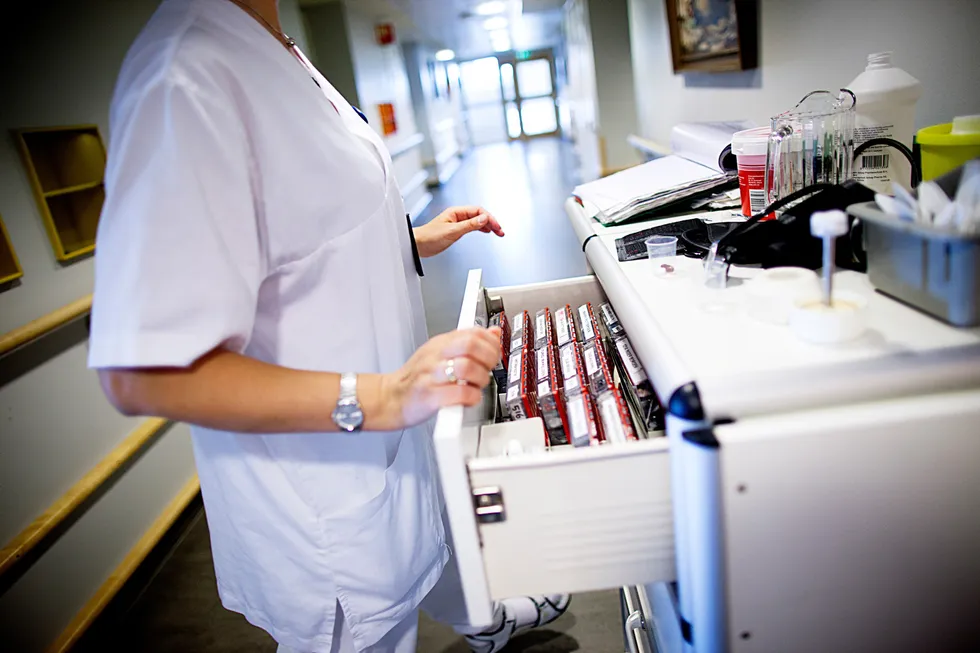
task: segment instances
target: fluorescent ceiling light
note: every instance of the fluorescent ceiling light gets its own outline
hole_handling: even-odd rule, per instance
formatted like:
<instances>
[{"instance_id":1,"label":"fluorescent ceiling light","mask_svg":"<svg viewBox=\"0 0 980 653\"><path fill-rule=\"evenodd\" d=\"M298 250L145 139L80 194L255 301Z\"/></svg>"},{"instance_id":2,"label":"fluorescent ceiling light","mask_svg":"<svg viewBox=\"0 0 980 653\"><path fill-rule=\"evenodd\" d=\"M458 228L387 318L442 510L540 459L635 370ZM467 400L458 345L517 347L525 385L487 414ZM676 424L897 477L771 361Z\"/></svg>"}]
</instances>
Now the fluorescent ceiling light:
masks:
<instances>
[{"instance_id":1,"label":"fluorescent ceiling light","mask_svg":"<svg viewBox=\"0 0 980 653\"><path fill-rule=\"evenodd\" d=\"M502 16L496 16L483 21L483 27L488 31L504 29L508 26L508 21L506 17Z\"/></svg>"},{"instance_id":2,"label":"fluorescent ceiling light","mask_svg":"<svg viewBox=\"0 0 980 653\"><path fill-rule=\"evenodd\" d=\"M436 52L435 55L436 60L441 61L450 61L455 58L455 54L453 50L449 49L443 49Z\"/></svg>"},{"instance_id":3,"label":"fluorescent ceiling light","mask_svg":"<svg viewBox=\"0 0 980 653\"><path fill-rule=\"evenodd\" d=\"M479 15L486 16L502 13L506 10L506 3L500 0L489 0L478 5L475 9L475 13Z\"/></svg>"}]
</instances>

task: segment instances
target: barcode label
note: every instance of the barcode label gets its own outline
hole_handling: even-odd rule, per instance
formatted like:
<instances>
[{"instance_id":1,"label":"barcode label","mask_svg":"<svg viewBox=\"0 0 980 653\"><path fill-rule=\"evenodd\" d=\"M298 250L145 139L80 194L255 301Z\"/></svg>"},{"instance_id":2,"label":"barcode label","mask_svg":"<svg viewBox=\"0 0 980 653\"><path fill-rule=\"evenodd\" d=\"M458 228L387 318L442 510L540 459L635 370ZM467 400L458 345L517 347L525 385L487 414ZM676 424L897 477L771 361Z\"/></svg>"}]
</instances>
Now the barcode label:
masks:
<instances>
[{"instance_id":1,"label":"barcode label","mask_svg":"<svg viewBox=\"0 0 980 653\"><path fill-rule=\"evenodd\" d=\"M576 389L580 387L578 376L576 373L572 376L565 379L565 385L566 393Z\"/></svg>"},{"instance_id":2,"label":"barcode label","mask_svg":"<svg viewBox=\"0 0 980 653\"><path fill-rule=\"evenodd\" d=\"M536 341L544 341L546 338L546 331L545 333L546 323L545 315L542 311L542 313L538 314L536 318L536 322L535 337Z\"/></svg>"},{"instance_id":3,"label":"barcode label","mask_svg":"<svg viewBox=\"0 0 980 653\"><path fill-rule=\"evenodd\" d=\"M590 377L594 375L598 372L598 362L594 348L585 349L584 356L587 373Z\"/></svg>"},{"instance_id":4,"label":"barcode label","mask_svg":"<svg viewBox=\"0 0 980 653\"><path fill-rule=\"evenodd\" d=\"M626 438L614 393L609 393L599 398L598 403L607 440L611 443L617 444L626 442Z\"/></svg>"},{"instance_id":5,"label":"barcode label","mask_svg":"<svg viewBox=\"0 0 980 653\"><path fill-rule=\"evenodd\" d=\"M575 354L574 345L572 344L561 349L561 363L563 378L568 379L575 375L576 370L575 361Z\"/></svg>"},{"instance_id":6,"label":"barcode label","mask_svg":"<svg viewBox=\"0 0 980 653\"><path fill-rule=\"evenodd\" d=\"M570 334L568 326L568 317L565 309L561 308L556 312L555 317L557 329L557 338L559 346L564 346L570 339Z\"/></svg>"},{"instance_id":7,"label":"barcode label","mask_svg":"<svg viewBox=\"0 0 980 653\"><path fill-rule=\"evenodd\" d=\"M861 163L863 169L867 169L888 168L890 154L880 154L878 155L862 155L862 159Z\"/></svg>"},{"instance_id":8,"label":"barcode label","mask_svg":"<svg viewBox=\"0 0 980 653\"><path fill-rule=\"evenodd\" d=\"M545 380L538 384L538 396L541 397L548 396L550 393L550 388L549 381Z\"/></svg>"},{"instance_id":9,"label":"barcode label","mask_svg":"<svg viewBox=\"0 0 980 653\"><path fill-rule=\"evenodd\" d=\"M617 317L610 304L606 303L601 305L600 308L605 324L611 335L619 335L624 331Z\"/></svg>"},{"instance_id":10,"label":"barcode label","mask_svg":"<svg viewBox=\"0 0 980 653\"><path fill-rule=\"evenodd\" d=\"M591 319L588 304L578 307L582 332L582 338L583 342L591 340L595 337L595 333Z\"/></svg>"},{"instance_id":11,"label":"barcode label","mask_svg":"<svg viewBox=\"0 0 980 653\"><path fill-rule=\"evenodd\" d=\"M513 332L520 332L523 328L523 317L524 315L522 311L516 315L513 322Z\"/></svg>"},{"instance_id":12,"label":"barcode label","mask_svg":"<svg viewBox=\"0 0 980 653\"><path fill-rule=\"evenodd\" d=\"M515 383L519 381L521 373L521 363L522 353L519 351L511 355L508 367L508 383Z\"/></svg>"},{"instance_id":13,"label":"barcode label","mask_svg":"<svg viewBox=\"0 0 980 653\"><path fill-rule=\"evenodd\" d=\"M626 338L616 339L616 346L626 366L632 385L637 386L641 383L647 380L646 373L640 365L630 343Z\"/></svg>"},{"instance_id":14,"label":"barcode label","mask_svg":"<svg viewBox=\"0 0 980 653\"><path fill-rule=\"evenodd\" d=\"M568 405L568 410L571 426L572 436L574 440L578 440L582 438L588 438L589 432L584 403L585 399L584 395L578 395L569 398Z\"/></svg>"},{"instance_id":15,"label":"barcode label","mask_svg":"<svg viewBox=\"0 0 980 653\"><path fill-rule=\"evenodd\" d=\"M548 377L549 373L547 354L547 347L538 350L536 353L537 357L537 378L539 381Z\"/></svg>"},{"instance_id":16,"label":"barcode label","mask_svg":"<svg viewBox=\"0 0 980 653\"><path fill-rule=\"evenodd\" d=\"M506 397L506 401L509 403L517 399L519 392L519 385L514 385L508 389Z\"/></svg>"},{"instance_id":17,"label":"barcode label","mask_svg":"<svg viewBox=\"0 0 980 653\"><path fill-rule=\"evenodd\" d=\"M750 212L754 215L765 209L766 205L765 189L750 190L749 189L750 208Z\"/></svg>"}]
</instances>

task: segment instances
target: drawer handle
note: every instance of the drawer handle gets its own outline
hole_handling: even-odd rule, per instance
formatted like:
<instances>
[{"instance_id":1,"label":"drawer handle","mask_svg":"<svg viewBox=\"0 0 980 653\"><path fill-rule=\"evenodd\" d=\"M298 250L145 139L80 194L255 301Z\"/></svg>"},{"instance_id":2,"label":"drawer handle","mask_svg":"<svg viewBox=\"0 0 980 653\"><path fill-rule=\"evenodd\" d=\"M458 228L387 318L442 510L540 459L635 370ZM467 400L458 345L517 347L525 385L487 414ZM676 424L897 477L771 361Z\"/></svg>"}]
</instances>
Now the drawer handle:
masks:
<instances>
[{"instance_id":1,"label":"drawer handle","mask_svg":"<svg viewBox=\"0 0 980 653\"><path fill-rule=\"evenodd\" d=\"M641 610L636 610L629 615L625 621L626 640L630 648L630 653L640 653L637 641L636 630L646 630L645 624Z\"/></svg>"},{"instance_id":2,"label":"drawer handle","mask_svg":"<svg viewBox=\"0 0 980 653\"><path fill-rule=\"evenodd\" d=\"M473 498L476 517L478 522L483 524L492 523L498 523L506 520L506 514L502 492L499 487L494 486L474 489L473 494Z\"/></svg>"}]
</instances>

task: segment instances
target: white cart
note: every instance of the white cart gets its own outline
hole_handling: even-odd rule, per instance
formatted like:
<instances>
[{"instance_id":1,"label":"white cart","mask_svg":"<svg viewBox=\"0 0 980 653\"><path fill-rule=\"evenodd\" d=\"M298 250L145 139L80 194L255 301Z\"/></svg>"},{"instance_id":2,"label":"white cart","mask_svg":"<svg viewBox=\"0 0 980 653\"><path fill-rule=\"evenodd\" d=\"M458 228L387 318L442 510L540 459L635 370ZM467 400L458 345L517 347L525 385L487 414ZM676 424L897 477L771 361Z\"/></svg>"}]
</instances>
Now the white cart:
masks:
<instances>
[{"instance_id":1,"label":"white cart","mask_svg":"<svg viewBox=\"0 0 980 653\"><path fill-rule=\"evenodd\" d=\"M482 408L441 410L434 443L469 614L474 624L490 621L490 600L519 594L624 588L626 639L631 650L679 652L980 651L980 330L957 330L871 291L863 275L843 272L837 284L871 294L871 331L857 342L833 347L802 344L786 328L754 322L740 310L743 285L712 293L699 284L696 261L681 261L688 278L655 279L647 261L618 263L614 238L641 227L603 229L570 200L566 208L595 276L487 291L501 298L508 312L610 300L669 414L667 436L628 444L503 456L505 444L528 433L519 423L485 427L497 399L488 395ZM484 320L487 307L479 270L470 272L459 320L461 329ZM733 277L750 278L755 270L734 270Z\"/></svg>"}]
</instances>

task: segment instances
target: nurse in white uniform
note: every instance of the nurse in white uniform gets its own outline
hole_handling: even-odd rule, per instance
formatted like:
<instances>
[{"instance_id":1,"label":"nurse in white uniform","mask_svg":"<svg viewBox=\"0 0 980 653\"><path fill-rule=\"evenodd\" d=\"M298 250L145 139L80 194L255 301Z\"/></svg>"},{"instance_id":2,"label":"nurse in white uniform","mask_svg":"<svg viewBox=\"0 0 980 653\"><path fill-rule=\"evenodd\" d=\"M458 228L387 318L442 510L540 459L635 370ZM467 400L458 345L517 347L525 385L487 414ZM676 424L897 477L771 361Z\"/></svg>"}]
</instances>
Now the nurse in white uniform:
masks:
<instances>
[{"instance_id":1,"label":"nurse in white uniform","mask_svg":"<svg viewBox=\"0 0 980 653\"><path fill-rule=\"evenodd\" d=\"M110 400L125 414L157 415L190 423L222 604L269 632L284 651L414 651L418 609L450 560L431 448L431 418L442 405L477 403L499 356L496 331L480 329L427 337L410 225L382 141L280 30L275 0L165 0L131 48L121 71L112 105L106 200L99 229L90 359ZM476 207L451 209L414 233L420 256L438 254L469 230L504 234L494 218ZM496 651L514 628L501 621L487 639L470 642ZM537 620L555 618L567 602L544 599L546 611Z\"/></svg>"}]
</instances>

